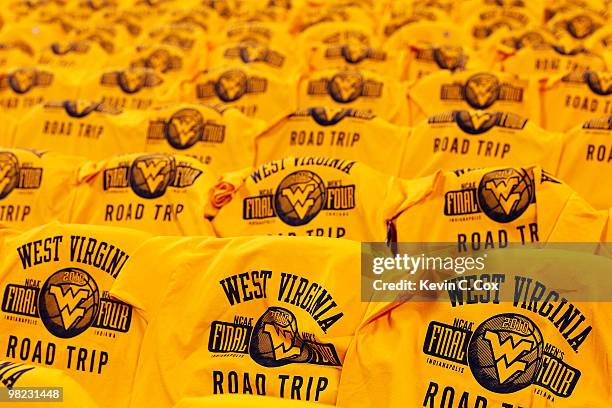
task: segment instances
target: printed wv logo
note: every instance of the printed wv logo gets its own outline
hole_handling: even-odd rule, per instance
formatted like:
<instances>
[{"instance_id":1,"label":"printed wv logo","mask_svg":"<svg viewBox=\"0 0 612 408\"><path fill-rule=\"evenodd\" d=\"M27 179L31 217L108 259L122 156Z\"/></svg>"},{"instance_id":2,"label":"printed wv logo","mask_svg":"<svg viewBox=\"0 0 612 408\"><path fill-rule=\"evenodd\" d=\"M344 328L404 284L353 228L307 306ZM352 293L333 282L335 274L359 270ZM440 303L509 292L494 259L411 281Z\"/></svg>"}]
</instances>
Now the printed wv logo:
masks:
<instances>
[{"instance_id":1,"label":"printed wv logo","mask_svg":"<svg viewBox=\"0 0 612 408\"><path fill-rule=\"evenodd\" d=\"M195 136L197 128L197 120L193 118L185 117L179 119L175 119L172 124L173 124L177 131L178 135L181 145L186 145L191 138Z\"/></svg>"},{"instance_id":2,"label":"printed wv logo","mask_svg":"<svg viewBox=\"0 0 612 408\"><path fill-rule=\"evenodd\" d=\"M612 75L605 75L600 73L598 76L599 76L599 80L602 91L606 92L609 91L612 85Z\"/></svg>"},{"instance_id":3,"label":"printed wv logo","mask_svg":"<svg viewBox=\"0 0 612 408\"><path fill-rule=\"evenodd\" d=\"M476 130L481 128L484 123L488 121L491 117L492 116L488 113L484 112L471 112L470 115L473 126Z\"/></svg>"},{"instance_id":4,"label":"printed wv logo","mask_svg":"<svg viewBox=\"0 0 612 408\"><path fill-rule=\"evenodd\" d=\"M294 333L289 329L284 329L276 325L267 323L269 324L265 324L263 332L267 333L270 336L275 357L278 360L293 357L298 355L302 352L299 347L293 345Z\"/></svg>"},{"instance_id":5,"label":"printed wv logo","mask_svg":"<svg viewBox=\"0 0 612 408\"><path fill-rule=\"evenodd\" d=\"M10 177L7 177L8 172L11 170L12 166L10 164L6 164L2 166L0 166L0 191L3 191L10 182L11 181Z\"/></svg>"},{"instance_id":6,"label":"printed wv logo","mask_svg":"<svg viewBox=\"0 0 612 408\"><path fill-rule=\"evenodd\" d=\"M48 292L54 296L59 309L64 327L67 330L73 326L77 319L82 318L86 310L83 308L79 308L78 305L90 295L89 290L81 288L74 293L73 286L68 286L66 292L63 292L61 286L57 285L52 285Z\"/></svg>"},{"instance_id":7,"label":"printed wv logo","mask_svg":"<svg viewBox=\"0 0 612 408\"><path fill-rule=\"evenodd\" d=\"M518 185L519 180L515 176L504 180L492 180L487 182L484 188L491 191L497 199L502 208L506 214L510 214L514 206L520 200L521 196L519 193L511 193L514 188Z\"/></svg>"},{"instance_id":8,"label":"printed wv logo","mask_svg":"<svg viewBox=\"0 0 612 408\"><path fill-rule=\"evenodd\" d=\"M477 101L479 105L484 106L489 100L492 87L492 83L488 81L483 81L480 83L473 81L468 84L469 88L473 91L476 97Z\"/></svg>"},{"instance_id":9,"label":"printed wv logo","mask_svg":"<svg viewBox=\"0 0 612 408\"><path fill-rule=\"evenodd\" d=\"M145 179L145 181L150 192L154 192L157 188L164 180L164 175L159 173L166 167L166 162L162 161L155 161L149 164L143 161L137 163L137 168L141 171Z\"/></svg>"},{"instance_id":10,"label":"printed wv logo","mask_svg":"<svg viewBox=\"0 0 612 408\"><path fill-rule=\"evenodd\" d=\"M532 341L512 335L504 342L500 342L499 333L490 331L486 331L484 338L489 341L496 366L499 382L501 385L517 372L524 371L526 363L522 361L516 361L521 354L532 349L533 345Z\"/></svg>"},{"instance_id":11,"label":"printed wv logo","mask_svg":"<svg viewBox=\"0 0 612 408\"><path fill-rule=\"evenodd\" d=\"M282 190L282 196L287 198L297 214L302 220L305 217L310 208L314 205L314 199L308 197L314 190L316 186L310 183L308 184L296 185L295 190L291 190L291 188L286 188Z\"/></svg>"}]
</instances>

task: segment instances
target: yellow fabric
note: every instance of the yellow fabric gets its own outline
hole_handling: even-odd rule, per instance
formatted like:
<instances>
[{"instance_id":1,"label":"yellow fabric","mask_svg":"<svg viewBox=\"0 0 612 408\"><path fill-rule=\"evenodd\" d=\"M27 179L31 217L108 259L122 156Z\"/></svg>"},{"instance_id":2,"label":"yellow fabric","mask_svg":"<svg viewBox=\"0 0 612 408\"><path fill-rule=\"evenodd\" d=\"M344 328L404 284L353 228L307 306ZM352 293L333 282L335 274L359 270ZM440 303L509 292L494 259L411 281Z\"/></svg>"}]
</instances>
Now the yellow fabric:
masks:
<instances>
[{"instance_id":1,"label":"yellow fabric","mask_svg":"<svg viewBox=\"0 0 612 408\"><path fill-rule=\"evenodd\" d=\"M46 67L40 66L29 66L31 67L11 68L0 71L0 109L18 117L36 105L45 101L61 99L74 99L77 94L77 83L71 78L59 72L53 71Z\"/></svg>"},{"instance_id":2,"label":"yellow fabric","mask_svg":"<svg viewBox=\"0 0 612 408\"><path fill-rule=\"evenodd\" d=\"M543 87L542 92L542 118L544 129L556 131L567 131L576 126L580 125L590 119L605 116L612 114L612 102L609 96L612 92L612 75L607 72L588 71L583 73L571 73L566 75L550 78Z\"/></svg>"},{"instance_id":3,"label":"yellow fabric","mask_svg":"<svg viewBox=\"0 0 612 408\"><path fill-rule=\"evenodd\" d=\"M80 169L74 190L74 200L70 213L69 222L134 228L144 230L160 235L212 235L209 221L204 218L204 212L208 202L208 193L217 180L217 176L205 165L192 157L162 153L160 154L132 154L113 157L102 161L85 163Z\"/></svg>"},{"instance_id":4,"label":"yellow fabric","mask_svg":"<svg viewBox=\"0 0 612 408\"><path fill-rule=\"evenodd\" d=\"M0 281L3 303L0 321L0 347L3 351L2 358L9 361L58 369L77 383L89 394L98 406L127 407L130 396L144 325L139 315L129 306L110 299L108 293L114 281L125 272L125 264L138 246L149 237L145 233L115 228L111 229L91 226L51 223L23 233L3 231L4 240L0 247Z\"/></svg>"},{"instance_id":5,"label":"yellow fabric","mask_svg":"<svg viewBox=\"0 0 612 408\"><path fill-rule=\"evenodd\" d=\"M112 56L109 66L123 66L149 68L173 78L180 78L185 75L189 76L201 66L205 66L206 62L206 49L195 52L189 53L175 45L170 45L150 43L142 43L122 52L118 52Z\"/></svg>"},{"instance_id":6,"label":"yellow fabric","mask_svg":"<svg viewBox=\"0 0 612 408\"><path fill-rule=\"evenodd\" d=\"M386 237L386 221L394 215L405 198L396 178L377 172L361 163L332 158L312 157L290 158L268 163L223 177L212 193L211 200L214 208L219 208L212 221L217 236L223 237L257 235L302 235L341 238L370 242L383 242Z\"/></svg>"},{"instance_id":7,"label":"yellow fabric","mask_svg":"<svg viewBox=\"0 0 612 408\"><path fill-rule=\"evenodd\" d=\"M462 46L471 45L471 38L465 27L445 22L438 22L422 21L407 25L399 29L391 35L385 43L384 47L388 50L394 50L403 49L415 45L427 44L438 45L447 45Z\"/></svg>"},{"instance_id":8,"label":"yellow fabric","mask_svg":"<svg viewBox=\"0 0 612 408\"><path fill-rule=\"evenodd\" d=\"M407 193L408 198L394 219L398 242L456 242L460 251L496 248L507 243L529 244L535 242L583 242L596 243L601 240L607 215L596 211L570 187L535 166L523 168L499 167L482 169L471 171L461 170L438 173L422 180L406 181L405 189L410 193L411 184L424 182L430 189L419 199Z\"/></svg>"},{"instance_id":9,"label":"yellow fabric","mask_svg":"<svg viewBox=\"0 0 612 408\"><path fill-rule=\"evenodd\" d=\"M143 131L137 131L144 127L146 116L140 112L122 112L106 105L96 102L77 100L65 100L45 103L37 106L31 110L19 121L13 142L14 147L47 150L69 154L80 155L93 160L99 160L113 155L143 150L144 144Z\"/></svg>"},{"instance_id":10,"label":"yellow fabric","mask_svg":"<svg viewBox=\"0 0 612 408\"><path fill-rule=\"evenodd\" d=\"M335 402L345 353L365 312L366 303L360 302L359 263L360 244L353 241L298 237L253 237L222 239L159 237L146 242L130 262L113 287L111 295L134 306L148 322L135 379L132 406L166 407L184 398L224 394L249 394L331 404Z\"/></svg>"},{"instance_id":11,"label":"yellow fabric","mask_svg":"<svg viewBox=\"0 0 612 408\"><path fill-rule=\"evenodd\" d=\"M323 70L313 72L301 79L298 89L298 107L303 108L322 106L337 108L351 108L372 113L388 121L403 125L407 124L407 112L406 89L404 84L369 71L353 70Z\"/></svg>"},{"instance_id":12,"label":"yellow fabric","mask_svg":"<svg viewBox=\"0 0 612 408\"><path fill-rule=\"evenodd\" d=\"M610 141L612 128L612 116L591 120L567 133L563 142L563 152L557 173L558 177L571 186L583 198L596 208L602 210L612 208L612 193L610 189L602 187L602 182L612 176L612 145Z\"/></svg>"},{"instance_id":13,"label":"yellow fabric","mask_svg":"<svg viewBox=\"0 0 612 408\"><path fill-rule=\"evenodd\" d=\"M224 109L218 106L183 103L147 111L148 120L146 129L139 130L140 135L146 135L144 152L157 153L165 152L180 154L193 157L208 165L211 169L219 173L238 170L248 166L252 166L255 162L255 138L265 127L265 122L247 117L237 109Z\"/></svg>"},{"instance_id":14,"label":"yellow fabric","mask_svg":"<svg viewBox=\"0 0 612 408\"><path fill-rule=\"evenodd\" d=\"M603 13L588 9L583 6L579 6L573 10L557 14L546 24L547 28L551 30L560 43L569 46L575 46L585 44L593 34L606 25L606 19Z\"/></svg>"},{"instance_id":15,"label":"yellow fabric","mask_svg":"<svg viewBox=\"0 0 612 408\"><path fill-rule=\"evenodd\" d=\"M497 69L517 75L543 77L574 71L594 70L598 71L606 69L605 61L599 56L589 52L585 49L565 50L561 47L556 46L544 45L544 46L524 48L509 56L501 62Z\"/></svg>"},{"instance_id":16,"label":"yellow fabric","mask_svg":"<svg viewBox=\"0 0 612 408\"><path fill-rule=\"evenodd\" d=\"M539 19L524 8L510 6L506 7L488 6L477 10L471 9L470 17L459 20L466 25L476 44L478 44L492 35L502 27L506 27L511 30L523 28L533 23L538 22Z\"/></svg>"},{"instance_id":17,"label":"yellow fabric","mask_svg":"<svg viewBox=\"0 0 612 408\"><path fill-rule=\"evenodd\" d=\"M0 149L0 224L9 227L23 230L36 227L51 220L64 218L67 214L72 193L69 188L75 178L78 166L83 162L82 158L69 156L53 153L41 153L29 150L13 149Z\"/></svg>"},{"instance_id":18,"label":"yellow fabric","mask_svg":"<svg viewBox=\"0 0 612 408\"><path fill-rule=\"evenodd\" d=\"M246 41L263 45L267 45L276 48L283 49L292 43L292 38L287 32L287 28L285 24L274 22L236 22L238 23L228 24L228 26L215 41L217 46L224 44L242 42Z\"/></svg>"},{"instance_id":19,"label":"yellow fabric","mask_svg":"<svg viewBox=\"0 0 612 408\"><path fill-rule=\"evenodd\" d=\"M431 117L412 128L406 144L400 176L404 178L413 178L433 174L438 170L445 170L513 165L517 166L538 164L551 172L556 172L561 152L561 134L545 131L531 121L511 113L488 111L467 111L463 110L437 114Z\"/></svg>"},{"instance_id":20,"label":"yellow fabric","mask_svg":"<svg viewBox=\"0 0 612 408\"><path fill-rule=\"evenodd\" d=\"M85 69L88 70L95 70L100 69L105 66L109 58L109 54L97 43L92 41L86 41L74 39L59 41L53 42L45 46L40 52L38 59L38 64L60 69L67 69L73 75L75 75L75 70L81 71Z\"/></svg>"},{"instance_id":21,"label":"yellow fabric","mask_svg":"<svg viewBox=\"0 0 612 408\"><path fill-rule=\"evenodd\" d=\"M409 90L409 99L411 122L414 125L437 113L465 109L484 109L502 111L516 114L528 118L536 124L540 124L540 107L538 82L506 73L494 72L462 71L454 73L447 70L442 70L431 74L421 80Z\"/></svg>"},{"instance_id":22,"label":"yellow fabric","mask_svg":"<svg viewBox=\"0 0 612 408\"><path fill-rule=\"evenodd\" d=\"M308 28L300 33L297 37L297 41L303 49L321 44L334 45L348 43L369 46L378 46L373 28L367 25L350 22L321 22Z\"/></svg>"},{"instance_id":23,"label":"yellow fabric","mask_svg":"<svg viewBox=\"0 0 612 408\"><path fill-rule=\"evenodd\" d=\"M0 111L0 147L9 147L14 145L14 137L16 129L17 121L14 116L9 113L4 111Z\"/></svg>"},{"instance_id":24,"label":"yellow fabric","mask_svg":"<svg viewBox=\"0 0 612 408\"><path fill-rule=\"evenodd\" d=\"M220 68L209 71L202 71L189 80L183 81L180 85L180 100L186 102L200 102L214 104L219 104L240 109L247 116L263 120L269 124L273 124L282 117L295 109L296 100L294 80L284 79L277 74L257 70L248 66L243 67L226 69Z\"/></svg>"},{"instance_id":25,"label":"yellow fabric","mask_svg":"<svg viewBox=\"0 0 612 408\"><path fill-rule=\"evenodd\" d=\"M606 276L610 270L612 261L598 256L557 251L506 250L488 252L486 274L470 275L483 279L492 280L497 268L488 267L498 261L503 265L521 261L517 269L502 268L514 274L501 274L494 279L503 279L498 290L453 293L462 295L463 301L450 302L449 296L428 302L374 303L368 312L369 323L361 327L347 353L338 398L338 406L431 407L447 406L484 407L534 407L603 408L612 405L609 378L612 365L602 354L612 346L612 340L605 324L612 310L612 303L608 301L591 301L582 292L576 296L577 283L585 281L584 265L590 273ZM566 259L569 264L562 280L558 276L558 268ZM528 263L529 257L533 260L533 267Z\"/></svg>"},{"instance_id":26,"label":"yellow fabric","mask_svg":"<svg viewBox=\"0 0 612 408\"><path fill-rule=\"evenodd\" d=\"M63 371L59 369L23 364L19 362L0 361L0 389L4 388L33 388L42 387L61 388L62 396L62 402L36 402L36 407L55 407L59 406L72 408L89 407L94 407L98 406L79 384L71 378ZM9 404L0 402L0 406L5 406ZM22 400L21 403L27 403L27 400ZM10 387L6 385L11 383Z\"/></svg>"},{"instance_id":27,"label":"yellow fabric","mask_svg":"<svg viewBox=\"0 0 612 408\"><path fill-rule=\"evenodd\" d=\"M291 156L321 156L360 161L381 172L392 175L398 175L409 131L408 128L394 125L381 118L377 117L366 112L348 108L310 108L299 110L281 120L256 138L257 164L261 164Z\"/></svg>"},{"instance_id":28,"label":"yellow fabric","mask_svg":"<svg viewBox=\"0 0 612 408\"><path fill-rule=\"evenodd\" d=\"M152 69L144 68L125 68L127 69L108 70L93 73L84 78L82 84L79 89L78 98L84 100L99 101L110 107L121 110L144 110L167 100L168 94L174 88L173 83Z\"/></svg>"}]
</instances>

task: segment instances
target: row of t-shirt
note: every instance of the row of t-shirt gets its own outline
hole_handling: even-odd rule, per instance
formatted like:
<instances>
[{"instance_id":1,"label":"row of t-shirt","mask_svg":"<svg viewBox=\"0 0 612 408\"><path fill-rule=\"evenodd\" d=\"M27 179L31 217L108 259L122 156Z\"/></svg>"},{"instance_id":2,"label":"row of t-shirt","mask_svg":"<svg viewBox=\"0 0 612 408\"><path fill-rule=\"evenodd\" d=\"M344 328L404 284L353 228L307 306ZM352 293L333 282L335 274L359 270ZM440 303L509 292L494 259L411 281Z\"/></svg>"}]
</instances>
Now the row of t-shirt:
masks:
<instances>
[{"instance_id":1,"label":"row of t-shirt","mask_svg":"<svg viewBox=\"0 0 612 408\"><path fill-rule=\"evenodd\" d=\"M568 160L571 174L580 193L538 166L518 166L500 165L474 170L441 170L422 178L402 179L379 172L360 162L339 158L313 157L291 157L221 175L194 158L163 153L122 155L99 161L85 161L81 158L52 154L39 154L28 150L9 149L0 151L0 224L20 229L31 228L53 220L75 223L135 228L159 235L215 235L221 237L253 235L300 235L345 238L360 241L393 241L456 242L465 247L486 245L501 240L528 243L553 237L557 240L579 238L597 243L604 234L612 201L610 191L597 176L605 177L604 171L583 167L589 174L580 174L580 167ZM600 204L597 211L588 203L588 198ZM582 197L583 190L588 192L586 199Z\"/></svg>"},{"instance_id":2,"label":"row of t-shirt","mask_svg":"<svg viewBox=\"0 0 612 408\"><path fill-rule=\"evenodd\" d=\"M262 120L271 125L296 109L317 106L348 108L365 111L399 125L415 125L432 115L452 110L469 109L481 110L486 109L516 113L551 131L565 131L594 117L607 116L612 113L611 103L612 83L610 74L605 71L577 71L540 80L530 79L509 73L472 70L458 71L440 70L424 77L411 86L384 77L371 71L327 69L310 73L297 81L250 67L217 69L198 73L193 78L180 82L170 80L150 69L138 68L99 72L82 82L40 66L12 69L0 75L0 108L17 119L25 116L40 105L66 99L101 102L110 110L145 110L178 102L212 104L240 109L247 116Z\"/></svg>"},{"instance_id":3,"label":"row of t-shirt","mask_svg":"<svg viewBox=\"0 0 612 408\"><path fill-rule=\"evenodd\" d=\"M397 126L369 113L352 109L312 108L295 110L268 128L263 121L250 119L235 109L222 109L217 106L190 104L169 105L163 108L119 113L100 104L66 101L44 104L33 109L19 121L13 121L8 113L0 123L0 146L29 150L4 153L6 164L18 169L24 162L41 169L50 165L35 163L57 155L80 156L84 158L58 159L68 168L85 159L114 163L132 159L110 158L117 155L139 153L188 155L216 174L240 171L288 157L327 157L349 161L357 161L385 174L406 178L429 176L439 170L447 170L505 165L516 166L538 164L568 183L596 208L602 209L612 207L612 201L601 185L611 173L612 147L609 140L612 127L612 116L592 119L564 134L545 131L531 121L511 113L492 111L457 110L431 116L414 127ZM36 190L24 189L29 194Z\"/></svg>"},{"instance_id":4,"label":"row of t-shirt","mask_svg":"<svg viewBox=\"0 0 612 408\"><path fill-rule=\"evenodd\" d=\"M475 252L486 257L486 270L465 275L464 279L499 283L499 287L472 291L448 289L448 298L398 302L401 291L389 301L373 301L362 292L362 245L350 240L295 237L154 237L134 230L53 223L25 232L0 229L0 318L0 384L11 389L28 386L63 386L65 406L161 407L268 406L306 407L327 404L343 407L404 406L527 407L579 407L608 408L612 400L610 381L612 338L606 324L611 311L606 292L577 291L576 282L604 282L612 267L612 260L600 255L557 249L500 249ZM539 231L542 245L560 239L580 240L573 230L557 236L554 227L551 234ZM533 206L546 206L556 199L542 194ZM572 216L565 211L560 217L568 221Z\"/></svg>"}]
</instances>

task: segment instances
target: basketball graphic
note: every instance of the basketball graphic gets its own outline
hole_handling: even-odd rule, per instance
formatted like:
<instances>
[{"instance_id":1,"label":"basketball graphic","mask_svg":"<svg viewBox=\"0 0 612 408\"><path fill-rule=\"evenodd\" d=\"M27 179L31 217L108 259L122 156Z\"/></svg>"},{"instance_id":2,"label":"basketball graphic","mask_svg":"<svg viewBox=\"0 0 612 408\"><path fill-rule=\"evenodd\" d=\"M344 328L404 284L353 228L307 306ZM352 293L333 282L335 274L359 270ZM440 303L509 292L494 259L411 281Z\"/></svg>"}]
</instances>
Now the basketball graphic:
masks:
<instances>
[{"instance_id":1,"label":"basketball graphic","mask_svg":"<svg viewBox=\"0 0 612 408\"><path fill-rule=\"evenodd\" d=\"M341 103L349 103L357 99L363 93L363 77L359 72L351 71L345 71L334 75L328 83L328 92L334 101Z\"/></svg>"},{"instance_id":2,"label":"basketball graphic","mask_svg":"<svg viewBox=\"0 0 612 408\"><path fill-rule=\"evenodd\" d=\"M521 315L510 313L493 316L478 326L470 340L468 347L468 363L471 371L478 383L489 391L505 394L518 391L532 384L537 374L541 364L544 344L541 332L531 320Z\"/></svg>"},{"instance_id":3,"label":"basketball graphic","mask_svg":"<svg viewBox=\"0 0 612 408\"><path fill-rule=\"evenodd\" d=\"M531 176L523 169L506 168L486 173L482 178L479 184L478 191L478 203L483 212L491 219L497 222L504 223L512 222L523 214L534 199L535 189L534 182Z\"/></svg>"},{"instance_id":4,"label":"basketball graphic","mask_svg":"<svg viewBox=\"0 0 612 408\"><path fill-rule=\"evenodd\" d=\"M176 175L176 164L173 156L166 154L153 154L138 157L132 164L130 170L130 185L135 194L142 198L153 199L163 196L170 185L174 182Z\"/></svg>"},{"instance_id":5,"label":"basketball graphic","mask_svg":"<svg viewBox=\"0 0 612 408\"><path fill-rule=\"evenodd\" d=\"M66 100L63 104L66 112L69 116L77 118L81 118L86 116L98 108L101 104L97 102L93 102L81 100Z\"/></svg>"},{"instance_id":6,"label":"basketball graphic","mask_svg":"<svg viewBox=\"0 0 612 408\"><path fill-rule=\"evenodd\" d=\"M304 363L309 361L309 352L299 334L296 318L293 313L286 309L278 307L270 307L258 320L253 329L253 333L250 341L249 352L252 359L257 363L266 367L277 367L293 363Z\"/></svg>"},{"instance_id":7,"label":"basketball graphic","mask_svg":"<svg viewBox=\"0 0 612 408\"><path fill-rule=\"evenodd\" d=\"M290 174L283 179L279 184L275 193L274 200L274 204L276 213L282 221L291 226L299 226L307 224L323 209L325 204L326 190L325 185L321 178L313 172L306 170L301 170Z\"/></svg>"},{"instance_id":8,"label":"basketball graphic","mask_svg":"<svg viewBox=\"0 0 612 408\"><path fill-rule=\"evenodd\" d=\"M172 56L171 56L169 51L165 49L158 49L154 51L145 59L144 64L145 67L164 73L170 70L171 65L170 61Z\"/></svg>"},{"instance_id":9,"label":"basketball graphic","mask_svg":"<svg viewBox=\"0 0 612 408\"><path fill-rule=\"evenodd\" d=\"M246 93L248 80L246 74L240 70L229 70L221 75L215 84L215 91L218 97L224 102L232 102L238 100Z\"/></svg>"},{"instance_id":10,"label":"basketball graphic","mask_svg":"<svg viewBox=\"0 0 612 408\"><path fill-rule=\"evenodd\" d=\"M164 133L169 144L176 149L183 150L190 148L201 139L204 132L204 119L201 113L194 109L186 108L188 109L182 109L174 113L164 127Z\"/></svg>"},{"instance_id":11,"label":"basketball graphic","mask_svg":"<svg viewBox=\"0 0 612 408\"><path fill-rule=\"evenodd\" d=\"M368 55L369 51L367 47L358 43L352 42L342 46L341 53L347 63L356 64L364 60Z\"/></svg>"},{"instance_id":12,"label":"basketball graphic","mask_svg":"<svg viewBox=\"0 0 612 408\"><path fill-rule=\"evenodd\" d=\"M268 48L264 46L257 43L248 43L243 46L239 48L239 55L241 60L245 63L261 62L266 61L269 50Z\"/></svg>"},{"instance_id":13,"label":"basketball graphic","mask_svg":"<svg viewBox=\"0 0 612 408\"><path fill-rule=\"evenodd\" d=\"M57 337L64 338L71 338L79 335L90 327L97 315L99 306L99 293L97 285L93 278L84 270L77 268L66 268L52 274L45 282L41 288L38 300L39 315L44 325L50 333Z\"/></svg>"},{"instance_id":14,"label":"basketball graphic","mask_svg":"<svg viewBox=\"0 0 612 408\"><path fill-rule=\"evenodd\" d=\"M17 158L13 153L5 151L0 151L0 201L6 197L18 186L19 180L19 163Z\"/></svg>"},{"instance_id":15,"label":"basketball graphic","mask_svg":"<svg viewBox=\"0 0 612 408\"><path fill-rule=\"evenodd\" d=\"M567 21L567 31L576 39L583 39L587 37L593 33L598 27L592 19L592 18L587 15L579 15Z\"/></svg>"},{"instance_id":16,"label":"basketball graphic","mask_svg":"<svg viewBox=\"0 0 612 408\"><path fill-rule=\"evenodd\" d=\"M498 99L500 90L498 79L493 75L486 73L480 73L472 76L467 80L464 89L464 98L469 105L476 109L485 109L491 106Z\"/></svg>"},{"instance_id":17,"label":"basketball graphic","mask_svg":"<svg viewBox=\"0 0 612 408\"><path fill-rule=\"evenodd\" d=\"M327 107L315 107L310 109L311 116L315 121L318 124L322 126L327 126L334 125L338 123L344 118L352 113L352 109L339 108L335 109L329 106Z\"/></svg>"}]
</instances>

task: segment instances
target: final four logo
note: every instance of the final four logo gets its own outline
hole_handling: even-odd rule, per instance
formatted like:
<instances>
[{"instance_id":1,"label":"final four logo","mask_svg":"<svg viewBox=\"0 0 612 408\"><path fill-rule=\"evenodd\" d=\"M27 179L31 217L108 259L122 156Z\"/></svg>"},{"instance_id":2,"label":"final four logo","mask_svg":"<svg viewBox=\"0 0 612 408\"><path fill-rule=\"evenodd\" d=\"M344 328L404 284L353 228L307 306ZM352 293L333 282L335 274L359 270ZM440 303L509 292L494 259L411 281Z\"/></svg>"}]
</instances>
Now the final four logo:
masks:
<instances>
[{"instance_id":1,"label":"final four logo","mask_svg":"<svg viewBox=\"0 0 612 408\"><path fill-rule=\"evenodd\" d=\"M45 87L50 85L53 81L53 74L49 72L39 70L32 68L20 68L8 74L0 76L0 90L9 86L16 94L24 94L37 87Z\"/></svg>"},{"instance_id":2,"label":"final four logo","mask_svg":"<svg viewBox=\"0 0 612 408\"><path fill-rule=\"evenodd\" d=\"M229 58L238 58L246 64L255 63L257 62L276 67L280 67L284 64L285 58L283 55L275 51L264 45L253 42L246 42L237 46L228 48L224 52L224 57Z\"/></svg>"},{"instance_id":3,"label":"final four logo","mask_svg":"<svg viewBox=\"0 0 612 408\"><path fill-rule=\"evenodd\" d=\"M509 223L520 217L535 200L535 185L532 174L523 169L507 168L488 172L482 177L477 188L468 188L457 191L448 191L445 195L445 203L444 214L448 216L455 216L471 214L476 214L482 212L491 219L500 223Z\"/></svg>"},{"instance_id":4,"label":"final four logo","mask_svg":"<svg viewBox=\"0 0 612 408\"><path fill-rule=\"evenodd\" d=\"M163 83L163 79L155 71L141 68L131 68L125 70L109 72L102 74L100 81L101 84L107 86L119 86L122 91L127 94L136 94L144 88L149 88L158 86Z\"/></svg>"},{"instance_id":5,"label":"final four logo","mask_svg":"<svg viewBox=\"0 0 612 408\"><path fill-rule=\"evenodd\" d=\"M186 108L173 113L171 117L167 120L161 119L155 120L150 122L147 136L147 141L161 140L165 139L172 147L178 150L186 150L191 148L199 141L207 143L223 143L225 136L225 126L211 121L206 121L203 115L196 109L190 108Z\"/></svg>"},{"instance_id":6,"label":"final four logo","mask_svg":"<svg viewBox=\"0 0 612 408\"><path fill-rule=\"evenodd\" d=\"M541 331L532 320L522 315L514 313L506 313L493 316L483 322L472 332L470 322L465 325L451 325L436 321L430 322L424 340L423 351L426 355L445 361L456 371L462 366L468 365L473 377L484 388L497 394L512 394L533 385L541 387L562 398L567 398L572 394L581 375L580 371L563 361L564 354L557 347L545 343Z\"/></svg>"},{"instance_id":7,"label":"final four logo","mask_svg":"<svg viewBox=\"0 0 612 408\"><path fill-rule=\"evenodd\" d=\"M383 84L374 80L366 80L359 71L343 71L336 74L331 78L323 78L309 81L307 91L309 95L328 95L335 101L339 103L349 103L354 101L360 97L378 97L382 96Z\"/></svg>"},{"instance_id":8,"label":"final four logo","mask_svg":"<svg viewBox=\"0 0 612 408\"><path fill-rule=\"evenodd\" d=\"M523 95L526 84L522 84L517 78L513 83L507 82L502 82L494 75L487 73L479 73L469 77L464 84L457 82L450 84L443 84L441 87L441 100L463 100L473 108L481 110L486 109L493 105L497 101L523 102Z\"/></svg>"},{"instance_id":9,"label":"final four logo","mask_svg":"<svg viewBox=\"0 0 612 408\"><path fill-rule=\"evenodd\" d=\"M186 163L176 163L174 156L167 154L153 154L137 157L130 165L129 162L120 163L118 167L106 169L103 176L104 190L131 187L133 192L139 197L147 199L154 199L163 196L169 187L184 188L193 185L202 173L202 170L192 167Z\"/></svg>"},{"instance_id":10,"label":"final four logo","mask_svg":"<svg viewBox=\"0 0 612 408\"><path fill-rule=\"evenodd\" d=\"M222 101L227 103L237 101L245 95L251 93L264 93L267 89L267 79L258 77L248 77L244 71L237 69L234 69L223 72L216 81L208 81L205 83L196 85L196 93L198 98L205 99L216 96Z\"/></svg>"},{"instance_id":11,"label":"final four logo","mask_svg":"<svg viewBox=\"0 0 612 408\"><path fill-rule=\"evenodd\" d=\"M355 207L355 185L341 185L337 183L329 186L316 174L308 170L299 170L288 175L279 183L274 194L264 194L257 196L245 198L243 202L243 219L248 220L271 218L276 216L286 224L295 227L305 225L312 221L322 210L337 211L348 210Z\"/></svg>"},{"instance_id":12,"label":"final four logo","mask_svg":"<svg viewBox=\"0 0 612 408\"><path fill-rule=\"evenodd\" d=\"M25 163L21 166L16 155L8 151L0 151L0 200L6 198L14 189L31 190L40 188L42 181L43 169L38 167L33 167L29 164Z\"/></svg>"}]
</instances>

